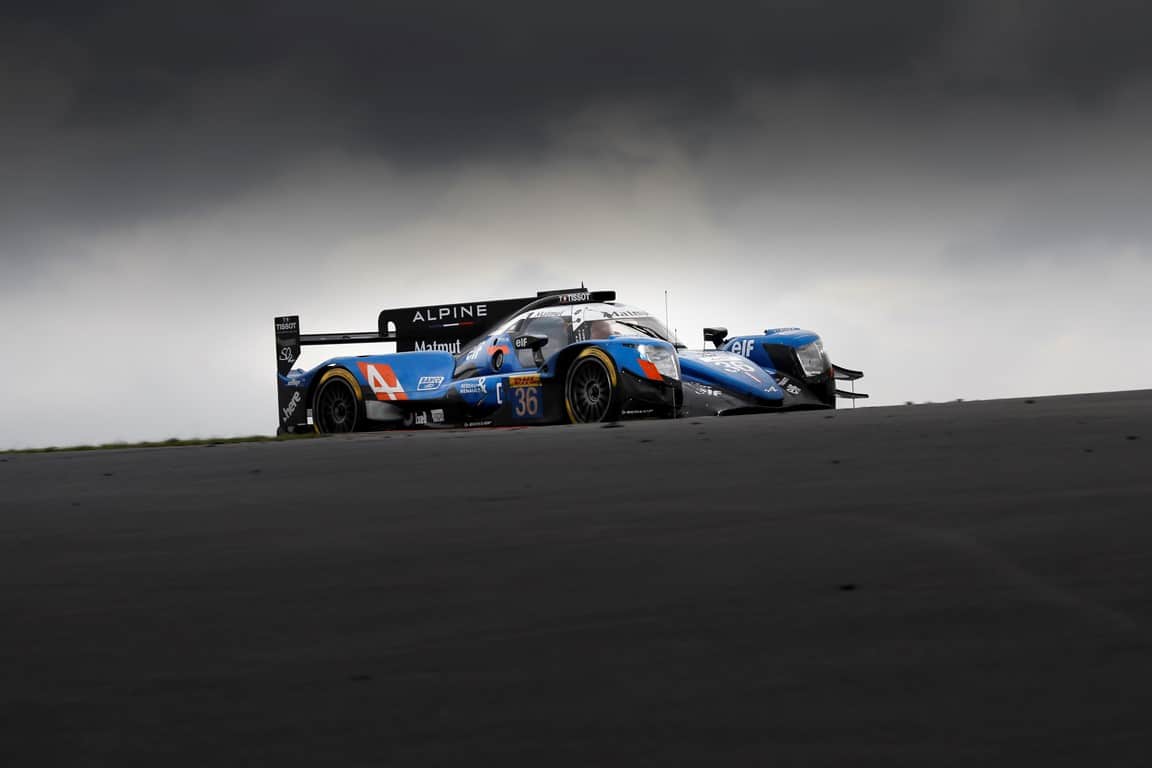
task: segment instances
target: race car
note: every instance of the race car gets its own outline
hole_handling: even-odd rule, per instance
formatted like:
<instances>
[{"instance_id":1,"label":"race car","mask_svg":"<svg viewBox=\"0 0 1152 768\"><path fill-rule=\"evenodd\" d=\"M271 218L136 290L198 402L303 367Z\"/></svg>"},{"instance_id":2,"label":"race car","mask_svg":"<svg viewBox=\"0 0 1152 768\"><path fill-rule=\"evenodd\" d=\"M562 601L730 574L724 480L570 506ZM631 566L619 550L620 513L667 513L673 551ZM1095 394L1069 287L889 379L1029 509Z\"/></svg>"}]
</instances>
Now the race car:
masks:
<instances>
[{"instance_id":1,"label":"race car","mask_svg":"<svg viewBox=\"0 0 1152 768\"><path fill-rule=\"evenodd\" d=\"M275 318L279 401L279 434L310 432L337 433L389 428L489 426L597 422L629 418L741 413L796 407L833 407L838 390L831 383L835 377L860 377L860 373L830 366L816 335L794 329L776 329L761 336L727 339L725 329L705 329L715 349L690 353L652 313L617 303L614 292L581 289L539 292L536 297L389 309L380 312L376 332L301 334L298 315ZM308 370L293 368L303 346L394 341L396 353L332 358Z\"/></svg>"}]
</instances>

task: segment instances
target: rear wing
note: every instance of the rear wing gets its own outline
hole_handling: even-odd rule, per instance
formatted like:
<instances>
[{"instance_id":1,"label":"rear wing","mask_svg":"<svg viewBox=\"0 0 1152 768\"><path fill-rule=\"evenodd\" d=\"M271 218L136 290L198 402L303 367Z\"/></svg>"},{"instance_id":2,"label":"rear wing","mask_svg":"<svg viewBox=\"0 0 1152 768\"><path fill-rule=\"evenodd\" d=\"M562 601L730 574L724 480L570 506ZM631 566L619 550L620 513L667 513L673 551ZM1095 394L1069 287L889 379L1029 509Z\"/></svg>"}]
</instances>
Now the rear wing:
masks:
<instances>
[{"instance_id":1,"label":"rear wing","mask_svg":"<svg viewBox=\"0 0 1152 768\"><path fill-rule=\"evenodd\" d=\"M304 346L395 342L397 352L433 350L457 354L467 344L495 326L509 316L534 303L572 303L591 300L611 300L615 298L614 292L590 293L582 287L577 289L538 292L536 296L454 304L441 304L382 310L379 314L377 331L301 334L298 315L276 317L275 322L280 428L279 433L308 431L305 396L288 377Z\"/></svg>"}]
</instances>

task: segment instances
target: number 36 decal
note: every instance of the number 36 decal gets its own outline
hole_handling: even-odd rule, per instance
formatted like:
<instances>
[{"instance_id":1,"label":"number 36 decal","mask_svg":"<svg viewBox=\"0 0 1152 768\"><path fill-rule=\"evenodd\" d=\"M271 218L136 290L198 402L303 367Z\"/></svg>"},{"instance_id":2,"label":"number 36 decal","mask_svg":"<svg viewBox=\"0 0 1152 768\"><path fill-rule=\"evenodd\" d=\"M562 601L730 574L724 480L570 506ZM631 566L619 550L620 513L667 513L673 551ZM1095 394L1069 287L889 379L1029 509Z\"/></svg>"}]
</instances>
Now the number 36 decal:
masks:
<instances>
[{"instance_id":1,"label":"number 36 decal","mask_svg":"<svg viewBox=\"0 0 1152 768\"><path fill-rule=\"evenodd\" d=\"M540 387L523 387L514 390L514 408L515 416L519 418L537 418L541 415L540 410Z\"/></svg>"}]
</instances>

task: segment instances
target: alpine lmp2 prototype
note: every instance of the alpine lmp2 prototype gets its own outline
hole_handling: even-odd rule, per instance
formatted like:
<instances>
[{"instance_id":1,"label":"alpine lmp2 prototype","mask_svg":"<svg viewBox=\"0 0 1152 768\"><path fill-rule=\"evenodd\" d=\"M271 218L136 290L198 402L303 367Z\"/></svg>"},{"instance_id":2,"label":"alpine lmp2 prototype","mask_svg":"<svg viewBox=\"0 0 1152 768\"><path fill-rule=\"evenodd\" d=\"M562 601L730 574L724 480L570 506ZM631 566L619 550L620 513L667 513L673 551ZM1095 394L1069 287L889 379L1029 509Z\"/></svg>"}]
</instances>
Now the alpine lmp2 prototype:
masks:
<instances>
[{"instance_id":1,"label":"alpine lmp2 prototype","mask_svg":"<svg viewBox=\"0 0 1152 768\"><path fill-rule=\"evenodd\" d=\"M614 291L591 292L582 289L542 292L535 297L383 310L375 332L301 334L298 315L275 318L279 405L279 434L308 432L337 433L386 428L445 427L598 422L626 418L732 414L798 408L835 408L835 397L867 397L835 388L836 379L856 380L863 374L830 364L817 334L792 328L726 339L726 328L705 328L705 340L713 343L715 350L689 351L650 312L616 303ZM303 346L395 341L396 353L331 358L308 370L293 369Z\"/></svg>"}]
</instances>

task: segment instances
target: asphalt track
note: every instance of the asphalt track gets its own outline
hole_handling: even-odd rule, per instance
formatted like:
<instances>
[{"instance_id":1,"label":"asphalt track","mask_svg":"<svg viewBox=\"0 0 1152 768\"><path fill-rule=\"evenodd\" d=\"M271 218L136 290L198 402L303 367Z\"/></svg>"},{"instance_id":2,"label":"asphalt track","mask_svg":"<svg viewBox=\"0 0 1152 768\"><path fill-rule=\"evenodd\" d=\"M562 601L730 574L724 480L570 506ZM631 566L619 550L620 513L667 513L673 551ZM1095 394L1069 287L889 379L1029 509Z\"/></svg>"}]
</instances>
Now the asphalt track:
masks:
<instances>
[{"instance_id":1,"label":"asphalt track","mask_svg":"<svg viewBox=\"0 0 1152 768\"><path fill-rule=\"evenodd\" d=\"M0 456L0 763L5 766L788 765L1148 765L1152 756L1152 391L1113 394L602 426L391 434L283 443Z\"/></svg>"}]
</instances>

